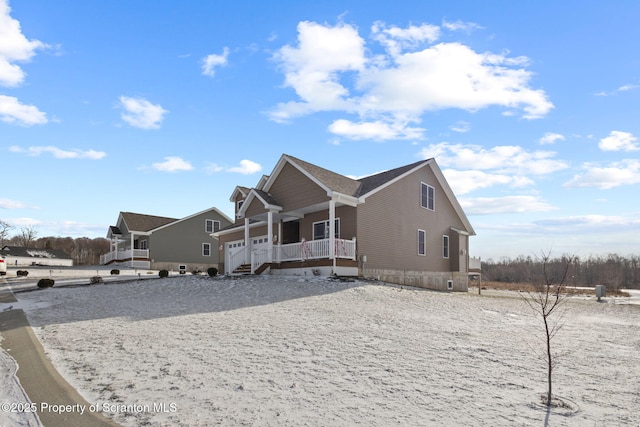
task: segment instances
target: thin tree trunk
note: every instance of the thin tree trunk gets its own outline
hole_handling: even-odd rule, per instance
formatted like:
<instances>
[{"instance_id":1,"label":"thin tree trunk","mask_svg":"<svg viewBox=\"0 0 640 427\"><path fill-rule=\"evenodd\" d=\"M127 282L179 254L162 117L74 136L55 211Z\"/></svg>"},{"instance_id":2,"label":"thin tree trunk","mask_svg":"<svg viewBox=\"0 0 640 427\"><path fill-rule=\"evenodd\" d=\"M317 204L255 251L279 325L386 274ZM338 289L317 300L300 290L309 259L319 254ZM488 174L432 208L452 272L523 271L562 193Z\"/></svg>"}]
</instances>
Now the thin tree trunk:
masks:
<instances>
[{"instance_id":1,"label":"thin tree trunk","mask_svg":"<svg viewBox=\"0 0 640 427\"><path fill-rule=\"evenodd\" d=\"M551 335L549 329L548 323L547 316L543 316L545 326L547 347L547 357L548 379L547 402L546 401L547 406L551 406L552 402L552 372L553 366L552 362L551 345Z\"/></svg>"}]
</instances>

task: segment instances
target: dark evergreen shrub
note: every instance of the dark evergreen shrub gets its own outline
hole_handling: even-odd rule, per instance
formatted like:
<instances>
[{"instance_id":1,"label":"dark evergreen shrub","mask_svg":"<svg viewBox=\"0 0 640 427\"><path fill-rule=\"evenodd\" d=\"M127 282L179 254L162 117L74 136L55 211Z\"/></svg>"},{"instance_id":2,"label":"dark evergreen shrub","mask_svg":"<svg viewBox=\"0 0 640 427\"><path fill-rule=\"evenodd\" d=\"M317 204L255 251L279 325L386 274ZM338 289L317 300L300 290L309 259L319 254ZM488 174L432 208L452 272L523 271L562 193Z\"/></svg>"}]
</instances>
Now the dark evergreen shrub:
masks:
<instances>
[{"instance_id":1,"label":"dark evergreen shrub","mask_svg":"<svg viewBox=\"0 0 640 427\"><path fill-rule=\"evenodd\" d=\"M118 269L112 269L110 272L111 275L118 275L120 274L120 270Z\"/></svg>"},{"instance_id":2,"label":"dark evergreen shrub","mask_svg":"<svg viewBox=\"0 0 640 427\"><path fill-rule=\"evenodd\" d=\"M55 282L54 281L53 279L49 279L43 278L38 281L37 286L40 288L44 288L53 287Z\"/></svg>"},{"instance_id":3,"label":"dark evergreen shrub","mask_svg":"<svg viewBox=\"0 0 640 427\"><path fill-rule=\"evenodd\" d=\"M160 278L164 278L168 277L169 273L168 270L160 270L159 272L159 276Z\"/></svg>"},{"instance_id":4,"label":"dark evergreen shrub","mask_svg":"<svg viewBox=\"0 0 640 427\"><path fill-rule=\"evenodd\" d=\"M90 278L90 284L104 283L103 278L100 276L94 276Z\"/></svg>"},{"instance_id":5,"label":"dark evergreen shrub","mask_svg":"<svg viewBox=\"0 0 640 427\"><path fill-rule=\"evenodd\" d=\"M28 276L29 272L25 270L17 270L16 275L17 273L17 277L24 277Z\"/></svg>"},{"instance_id":6,"label":"dark evergreen shrub","mask_svg":"<svg viewBox=\"0 0 640 427\"><path fill-rule=\"evenodd\" d=\"M208 269L207 272L210 277L213 277L217 275L218 273L218 269L214 267L212 267Z\"/></svg>"}]
</instances>

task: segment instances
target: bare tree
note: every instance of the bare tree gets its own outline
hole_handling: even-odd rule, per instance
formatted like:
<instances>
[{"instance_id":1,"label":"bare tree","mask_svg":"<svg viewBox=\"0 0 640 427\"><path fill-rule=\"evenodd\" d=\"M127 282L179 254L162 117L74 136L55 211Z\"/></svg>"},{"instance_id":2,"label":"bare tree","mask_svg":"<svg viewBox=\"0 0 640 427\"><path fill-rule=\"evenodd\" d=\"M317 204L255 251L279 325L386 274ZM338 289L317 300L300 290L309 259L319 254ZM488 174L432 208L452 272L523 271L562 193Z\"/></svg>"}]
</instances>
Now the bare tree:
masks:
<instances>
[{"instance_id":1,"label":"bare tree","mask_svg":"<svg viewBox=\"0 0 640 427\"><path fill-rule=\"evenodd\" d=\"M566 283L570 267L573 261L573 257L562 257L562 264L555 264L552 269L549 263L551 255L543 253L542 258L543 282L536 285L536 290L522 294L525 302L541 319L544 329L545 350L541 358L546 362L547 374L547 381L546 406L552 406L552 374L557 364L558 354L552 351L552 341L562 326L562 313L561 308L568 299L568 295L565 291Z\"/></svg>"},{"instance_id":2,"label":"bare tree","mask_svg":"<svg viewBox=\"0 0 640 427\"><path fill-rule=\"evenodd\" d=\"M0 248L4 246L5 245L5 241L8 240L9 235L8 237L9 232L13 227L7 223L1 220L0 221Z\"/></svg>"},{"instance_id":3,"label":"bare tree","mask_svg":"<svg viewBox=\"0 0 640 427\"><path fill-rule=\"evenodd\" d=\"M35 230L31 225L27 227L22 227L20 233L17 237L18 243L19 241L19 246L26 247L30 247L35 240L37 236L37 232Z\"/></svg>"}]
</instances>

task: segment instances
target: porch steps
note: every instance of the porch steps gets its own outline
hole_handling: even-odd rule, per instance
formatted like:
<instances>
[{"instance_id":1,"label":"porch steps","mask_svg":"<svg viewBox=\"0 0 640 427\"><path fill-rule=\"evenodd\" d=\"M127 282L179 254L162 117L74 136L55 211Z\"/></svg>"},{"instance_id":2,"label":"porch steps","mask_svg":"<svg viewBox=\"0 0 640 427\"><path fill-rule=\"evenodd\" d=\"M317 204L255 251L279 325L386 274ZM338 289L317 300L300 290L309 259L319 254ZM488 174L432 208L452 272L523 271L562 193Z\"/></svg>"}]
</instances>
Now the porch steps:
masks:
<instances>
[{"instance_id":1,"label":"porch steps","mask_svg":"<svg viewBox=\"0 0 640 427\"><path fill-rule=\"evenodd\" d=\"M251 274L251 265L249 264L242 264L233 271L233 274Z\"/></svg>"},{"instance_id":2,"label":"porch steps","mask_svg":"<svg viewBox=\"0 0 640 427\"><path fill-rule=\"evenodd\" d=\"M239 274L237 275L246 274L251 274L251 264L242 264L242 265L234 270L233 269L233 274ZM272 266L267 262L266 262L259 267L258 267L254 273L255 274L261 274L268 268Z\"/></svg>"}]
</instances>

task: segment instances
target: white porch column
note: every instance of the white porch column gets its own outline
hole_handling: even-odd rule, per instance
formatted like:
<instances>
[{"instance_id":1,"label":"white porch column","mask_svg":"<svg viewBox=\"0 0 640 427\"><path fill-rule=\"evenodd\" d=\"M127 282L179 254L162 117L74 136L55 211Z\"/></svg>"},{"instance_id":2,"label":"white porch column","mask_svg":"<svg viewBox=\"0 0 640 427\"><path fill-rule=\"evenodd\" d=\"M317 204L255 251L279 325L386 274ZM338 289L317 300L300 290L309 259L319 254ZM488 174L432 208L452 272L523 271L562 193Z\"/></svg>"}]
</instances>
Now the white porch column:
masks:
<instances>
[{"instance_id":1,"label":"white porch column","mask_svg":"<svg viewBox=\"0 0 640 427\"><path fill-rule=\"evenodd\" d=\"M267 220L268 224L267 225L268 231L267 229L268 237L268 254L267 261L271 263L272 261L273 263L273 213L270 209L267 214Z\"/></svg>"},{"instance_id":2,"label":"white porch column","mask_svg":"<svg viewBox=\"0 0 640 427\"><path fill-rule=\"evenodd\" d=\"M251 261L250 260L250 251L251 243L249 235L249 222L250 224L249 218L245 218L244 221L244 240L245 246L244 255L245 253L244 260L244 264L246 264Z\"/></svg>"},{"instance_id":3,"label":"white porch column","mask_svg":"<svg viewBox=\"0 0 640 427\"><path fill-rule=\"evenodd\" d=\"M332 198L329 203L329 258L334 260L334 268L335 266L335 208L335 202Z\"/></svg>"},{"instance_id":4,"label":"white porch column","mask_svg":"<svg viewBox=\"0 0 640 427\"><path fill-rule=\"evenodd\" d=\"M132 232L131 237L131 267L135 266L134 265L134 235Z\"/></svg>"}]
</instances>

